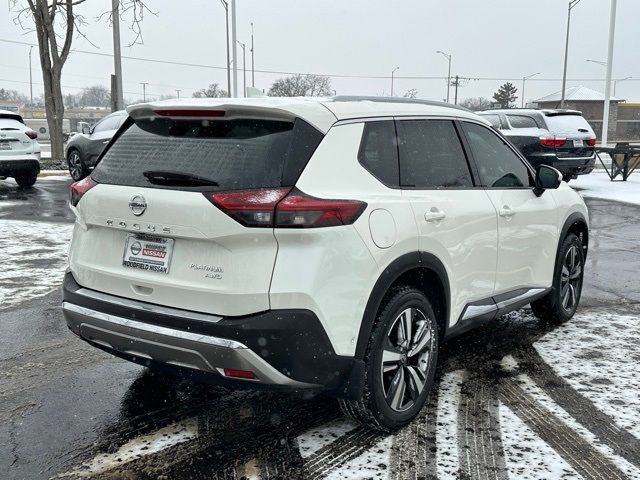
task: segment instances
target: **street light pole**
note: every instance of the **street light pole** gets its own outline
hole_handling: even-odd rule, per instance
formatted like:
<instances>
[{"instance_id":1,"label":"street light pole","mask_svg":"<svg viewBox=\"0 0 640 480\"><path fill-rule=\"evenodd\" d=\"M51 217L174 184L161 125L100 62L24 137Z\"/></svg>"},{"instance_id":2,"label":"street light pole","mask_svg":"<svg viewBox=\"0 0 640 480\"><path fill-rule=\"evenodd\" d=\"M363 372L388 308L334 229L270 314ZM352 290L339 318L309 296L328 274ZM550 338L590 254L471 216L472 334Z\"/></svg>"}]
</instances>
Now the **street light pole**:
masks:
<instances>
[{"instance_id":1,"label":"street light pole","mask_svg":"<svg viewBox=\"0 0 640 480\"><path fill-rule=\"evenodd\" d=\"M566 37L565 50L563 75L561 100L560 107L564 108L565 104L566 82L567 73L568 57L569 40L570 34L570 30L571 10L582 0L571 0L568 5L568 11L567 24Z\"/></svg>"},{"instance_id":2,"label":"street light pole","mask_svg":"<svg viewBox=\"0 0 640 480\"><path fill-rule=\"evenodd\" d=\"M116 93L115 106L116 110L122 110L124 107L123 91L122 70L121 48L120 39L120 31L119 0L112 0L112 16L113 38L115 85Z\"/></svg>"},{"instance_id":3,"label":"street light pole","mask_svg":"<svg viewBox=\"0 0 640 480\"><path fill-rule=\"evenodd\" d=\"M30 45L29 54L29 73L30 93L30 106L33 107L33 90L32 69L32 49L35 47L31 46Z\"/></svg>"},{"instance_id":4,"label":"street light pole","mask_svg":"<svg viewBox=\"0 0 640 480\"><path fill-rule=\"evenodd\" d=\"M615 80L613 82L613 96L616 97L616 90L617 84L618 82L622 82L633 78L632 76L629 76L624 78Z\"/></svg>"},{"instance_id":5,"label":"street light pole","mask_svg":"<svg viewBox=\"0 0 640 480\"><path fill-rule=\"evenodd\" d=\"M237 62L237 53L236 20L236 0L229 0L231 5L232 37L232 44L233 84L233 96L236 97L238 96Z\"/></svg>"},{"instance_id":6,"label":"street light pole","mask_svg":"<svg viewBox=\"0 0 640 480\"><path fill-rule=\"evenodd\" d=\"M179 89L174 90L177 92L177 98L180 99L180 94L181 90Z\"/></svg>"},{"instance_id":7,"label":"street light pole","mask_svg":"<svg viewBox=\"0 0 640 480\"><path fill-rule=\"evenodd\" d=\"M394 95L394 74L399 68L400 67L396 67L392 70L391 75L391 91L390 96L393 97Z\"/></svg>"},{"instance_id":8,"label":"street light pole","mask_svg":"<svg viewBox=\"0 0 640 480\"><path fill-rule=\"evenodd\" d=\"M246 97L246 44L239 41L236 42L241 46L243 53L243 91L244 89L243 97Z\"/></svg>"},{"instance_id":9,"label":"street light pole","mask_svg":"<svg viewBox=\"0 0 640 480\"><path fill-rule=\"evenodd\" d=\"M146 82L140 82L140 83L143 87L143 102L146 102L146 86L150 83Z\"/></svg>"},{"instance_id":10,"label":"street light pole","mask_svg":"<svg viewBox=\"0 0 640 480\"><path fill-rule=\"evenodd\" d=\"M254 53L254 25L252 21L251 24L251 56L252 78L252 87L255 88L255 74Z\"/></svg>"},{"instance_id":11,"label":"street light pole","mask_svg":"<svg viewBox=\"0 0 640 480\"><path fill-rule=\"evenodd\" d=\"M451 75L451 69L452 55L439 50L435 53L439 53L446 57L448 61L448 65L447 84L447 91L446 102L449 103L450 97Z\"/></svg>"},{"instance_id":12,"label":"street light pole","mask_svg":"<svg viewBox=\"0 0 640 480\"><path fill-rule=\"evenodd\" d=\"M525 104L525 81L535 76L540 74L540 72L536 73L523 77L522 82L522 89L521 93L522 99L522 108L524 108Z\"/></svg>"},{"instance_id":13,"label":"street light pole","mask_svg":"<svg viewBox=\"0 0 640 480\"><path fill-rule=\"evenodd\" d=\"M227 96L230 97L232 96L231 91L230 53L229 27L229 3L225 0L220 0L222 5L225 10L226 30L226 60L227 64L226 68L227 72Z\"/></svg>"},{"instance_id":14,"label":"street light pole","mask_svg":"<svg viewBox=\"0 0 640 480\"><path fill-rule=\"evenodd\" d=\"M607 64L605 94L605 100L603 112L602 139L602 146L607 146L608 142L608 137L609 115L611 95L611 82L614 47L615 28L617 4L617 0L611 0L610 19Z\"/></svg>"}]
</instances>

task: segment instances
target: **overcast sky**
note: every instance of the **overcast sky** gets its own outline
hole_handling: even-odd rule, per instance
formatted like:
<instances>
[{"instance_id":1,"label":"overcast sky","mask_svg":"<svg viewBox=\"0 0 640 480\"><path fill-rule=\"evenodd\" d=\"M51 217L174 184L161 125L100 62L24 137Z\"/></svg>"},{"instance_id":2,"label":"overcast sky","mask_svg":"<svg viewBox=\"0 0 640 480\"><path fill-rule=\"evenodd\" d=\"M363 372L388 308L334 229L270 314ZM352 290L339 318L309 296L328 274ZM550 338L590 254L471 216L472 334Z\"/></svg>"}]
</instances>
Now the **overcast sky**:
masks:
<instances>
[{"instance_id":1,"label":"overcast sky","mask_svg":"<svg viewBox=\"0 0 640 480\"><path fill-rule=\"evenodd\" d=\"M247 43L247 66L250 70L250 22L255 26L255 69L259 70L344 75L389 76L393 68L398 67L397 76L447 76L447 60L435 50L445 50L453 55L453 74L481 79L467 81L459 92L460 99L478 96L490 97L503 81L539 72L538 81L527 81L526 101L560 90L568 0L237 0L238 39ZM134 37L124 24L122 31L123 55L224 67L226 58L224 12L219 0L147 0L158 16L144 15L144 44L127 47ZM583 0L573 9L568 76L568 86L582 84L604 92L604 81L586 81L604 77L605 68L584 59L606 60L610 1L606 0ZM182 89L181 96L191 96L194 90L215 82L226 88L226 70L161 64L123 59L124 98L137 99L142 97L142 82L148 82L147 92L150 96L162 94L175 95L175 89ZM619 0L613 78L635 77L617 85L618 97L640 101L640 48L637 34L640 5L639 0ZM85 86L97 84L108 86L113 67L112 58L73 52L64 68L63 85L65 92L76 92ZM74 49L112 54L111 32L105 20L97 22L96 17L110 5L110 0L90 0L77 8L89 22L84 32L99 50L82 38L74 39ZM0 42L0 87L28 92L28 46ZM390 94L389 78L335 78L331 80L338 94ZM446 94L446 81L398 78L395 83L396 95L415 87L420 98L443 99ZM26 33L13 23L13 15L4 1L0 9L0 40L36 41L35 33ZM256 88L267 89L280 74L255 73ZM34 95L42 92L39 62L34 50ZM239 48L239 63L242 68L242 52Z\"/></svg>"}]
</instances>

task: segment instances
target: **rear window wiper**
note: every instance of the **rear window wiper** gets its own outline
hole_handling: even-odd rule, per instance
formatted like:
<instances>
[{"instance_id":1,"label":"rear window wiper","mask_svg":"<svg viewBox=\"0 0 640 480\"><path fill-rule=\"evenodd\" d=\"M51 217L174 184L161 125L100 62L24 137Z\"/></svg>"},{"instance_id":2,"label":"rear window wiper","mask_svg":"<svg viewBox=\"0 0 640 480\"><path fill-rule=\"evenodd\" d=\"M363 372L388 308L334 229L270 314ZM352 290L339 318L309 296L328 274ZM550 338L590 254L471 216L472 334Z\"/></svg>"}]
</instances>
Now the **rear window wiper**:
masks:
<instances>
[{"instance_id":1,"label":"rear window wiper","mask_svg":"<svg viewBox=\"0 0 640 480\"><path fill-rule=\"evenodd\" d=\"M201 176L173 171L144 171L143 175L150 183L155 184L186 186L219 186L218 182Z\"/></svg>"}]
</instances>

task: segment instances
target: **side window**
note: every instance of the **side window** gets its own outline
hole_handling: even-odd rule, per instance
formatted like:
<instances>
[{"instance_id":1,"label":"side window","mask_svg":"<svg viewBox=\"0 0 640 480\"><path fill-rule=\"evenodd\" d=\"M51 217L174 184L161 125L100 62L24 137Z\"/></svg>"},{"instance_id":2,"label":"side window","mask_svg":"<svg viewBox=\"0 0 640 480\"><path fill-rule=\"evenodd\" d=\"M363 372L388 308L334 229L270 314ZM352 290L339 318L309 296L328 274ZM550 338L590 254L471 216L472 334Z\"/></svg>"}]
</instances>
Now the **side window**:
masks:
<instances>
[{"instance_id":1,"label":"side window","mask_svg":"<svg viewBox=\"0 0 640 480\"><path fill-rule=\"evenodd\" d=\"M473 183L465 154L452 120L403 120L398 122L400 145L400 169L402 186L421 188L472 187Z\"/></svg>"},{"instance_id":2,"label":"side window","mask_svg":"<svg viewBox=\"0 0 640 480\"><path fill-rule=\"evenodd\" d=\"M522 115L506 115L512 128L538 128L537 123L533 117Z\"/></svg>"},{"instance_id":3,"label":"side window","mask_svg":"<svg viewBox=\"0 0 640 480\"><path fill-rule=\"evenodd\" d=\"M488 128L473 123L463 122L465 132L476 163L483 186L495 188L507 188L528 187L532 184L529 171L522 161L505 143L501 138Z\"/></svg>"},{"instance_id":4,"label":"side window","mask_svg":"<svg viewBox=\"0 0 640 480\"><path fill-rule=\"evenodd\" d=\"M95 127L93 133L103 132L109 130L114 130L118 128L120 120L121 120L120 116L107 116L98 123Z\"/></svg>"},{"instance_id":5,"label":"side window","mask_svg":"<svg viewBox=\"0 0 640 480\"><path fill-rule=\"evenodd\" d=\"M386 185L392 187L399 187L399 173L397 143L395 126L393 120L366 122L364 128L360 147L358 155L358 159L361 164L380 181Z\"/></svg>"},{"instance_id":6,"label":"side window","mask_svg":"<svg viewBox=\"0 0 640 480\"><path fill-rule=\"evenodd\" d=\"M500 116L491 114L492 115L481 115L483 118L490 122L493 127L497 129L501 129L502 128L500 118Z\"/></svg>"}]
</instances>

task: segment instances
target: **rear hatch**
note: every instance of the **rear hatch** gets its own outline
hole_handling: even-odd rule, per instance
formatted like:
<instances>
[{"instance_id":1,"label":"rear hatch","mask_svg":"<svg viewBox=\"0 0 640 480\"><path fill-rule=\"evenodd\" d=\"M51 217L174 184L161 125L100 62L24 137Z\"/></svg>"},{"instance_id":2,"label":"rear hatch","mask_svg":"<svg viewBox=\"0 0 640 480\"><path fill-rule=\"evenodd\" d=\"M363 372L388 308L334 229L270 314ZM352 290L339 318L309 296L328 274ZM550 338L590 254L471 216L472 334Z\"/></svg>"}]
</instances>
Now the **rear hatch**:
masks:
<instances>
[{"instance_id":1,"label":"rear hatch","mask_svg":"<svg viewBox=\"0 0 640 480\"><path fill-rule=\"evenodd\" d=\"M272 228L249 228L218 205L211 199L243 196L245 203L258 202L293 185L323 136L320 132L300 119L275 117L263 112L256 114L207 110L173 110L152 112L127 121L99 162L89 179L75 187L78 217L70 254L71 271L80 285L106 293L176 308L229 316L244 315L269 309L269 287L278 247Z\"/></svg>"},{"instance_id":2,"label":"rear hatch","mask_svg":"<svg viewBox=\"0 0 640 480\"><path fill-rule=\"evenodd\" d=\"M545 121L551 135L556 141L556 154L559 159L566 159L590 157L593 156L596 137L590 125L579 112L545 112Z\"/></svg>"},{"instance_id":3,"label":"rear hatch","mask_svg":"<svg viewBox=\"0 0 640 480\"><path fill-rule=\"evenodd\" d=\"M31 132L31 135L35 137L35 134L24 125L19 119L21 117L2 114L0 114L0 160L4 157L14 157L28 154L33 152L33 139L28 136L26 132Z\"/></svg>"}]
</instances>

